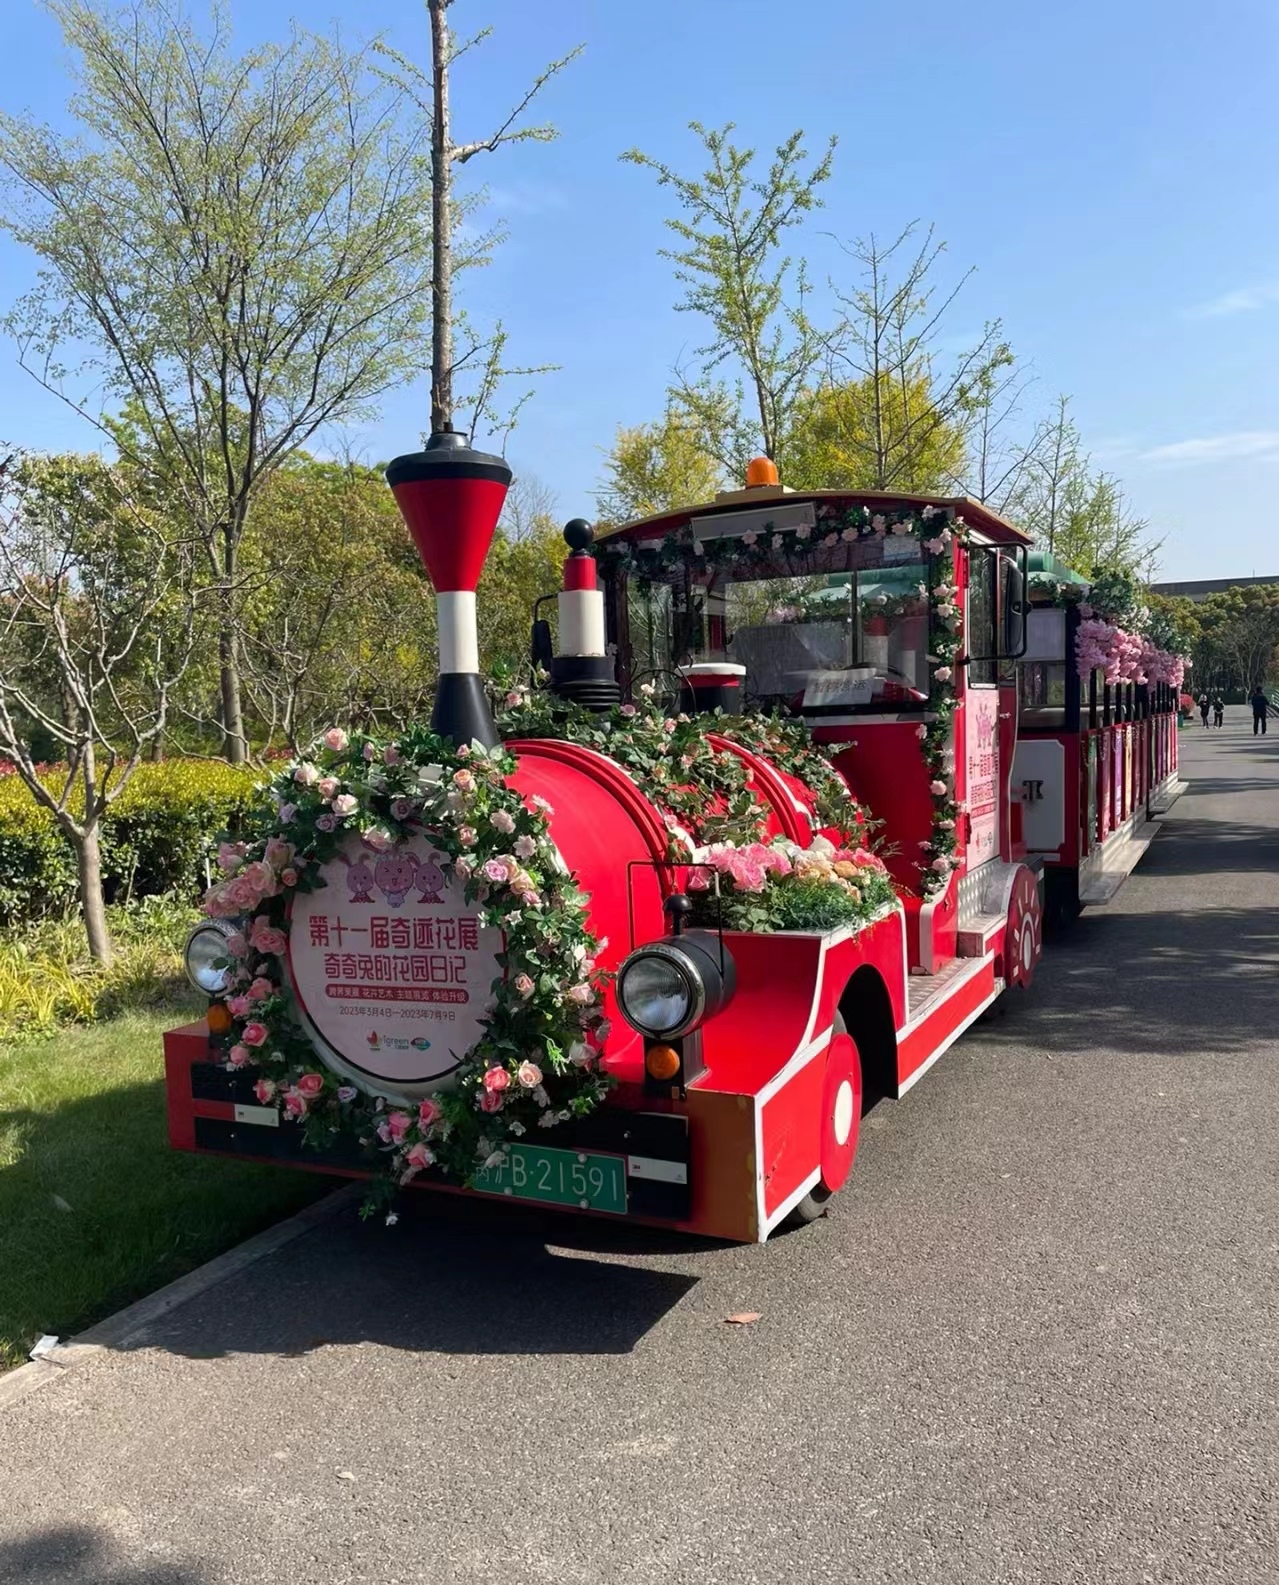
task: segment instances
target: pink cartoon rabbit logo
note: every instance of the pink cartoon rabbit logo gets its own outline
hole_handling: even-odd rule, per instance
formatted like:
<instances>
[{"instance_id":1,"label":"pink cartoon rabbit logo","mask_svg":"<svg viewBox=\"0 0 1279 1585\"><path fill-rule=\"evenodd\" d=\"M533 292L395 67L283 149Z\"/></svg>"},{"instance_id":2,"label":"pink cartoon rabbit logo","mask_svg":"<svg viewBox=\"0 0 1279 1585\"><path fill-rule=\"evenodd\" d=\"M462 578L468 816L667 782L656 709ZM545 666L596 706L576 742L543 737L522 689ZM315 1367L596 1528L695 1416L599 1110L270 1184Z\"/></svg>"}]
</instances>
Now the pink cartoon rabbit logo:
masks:
<instances>
[{"instance_id":1,"label":"pink cartoon rabbit logo","mask_svg":"<svg viewBox=\"0 0 1279 1585\"><path fill-rule=\"evenodd\" d=\"M364 856L360 855L355 860L345 859L348 867L347 880L350 903L371 903L375 901L372 892L375 877L373 870Z\"/></svg>"},{"instance_id":2,"label":"pink cartoon rabbit logo","mask_svg":"<svg viewBox=\"0 0 1279 1585\"><path fill-rule=\"evenodd\" d=\"M392 851L379 858L374 869L374 879L389 906L397 908L403 905L406 896L415 884L420 862L415 854L405 851Z\"/></svg>"},{"instance_id":3,"label":"pink cartoon rabbit logo","mask_svg":"<svg viewBox=\"0 0 1279 1585\"><path fill-rule=\"evenodd\" d=\"M443 903L444 899L441 893L445 883L445 875L438 861L438 856L434 855L420 864L415 884L420 894L422 903L435 904Z\"/></svg>"}]
</instances>

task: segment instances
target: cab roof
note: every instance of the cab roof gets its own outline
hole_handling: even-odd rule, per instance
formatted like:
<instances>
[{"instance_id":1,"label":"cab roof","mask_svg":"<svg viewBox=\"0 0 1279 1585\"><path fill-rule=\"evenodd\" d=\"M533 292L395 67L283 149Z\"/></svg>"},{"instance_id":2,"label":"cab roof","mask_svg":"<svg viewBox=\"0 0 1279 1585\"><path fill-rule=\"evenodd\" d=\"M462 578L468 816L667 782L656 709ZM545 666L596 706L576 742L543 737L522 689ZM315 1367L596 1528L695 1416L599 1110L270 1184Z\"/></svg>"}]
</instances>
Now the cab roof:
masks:
<instances>
[{"instance_id":1,"label":"cab roof","mask_svg":"<svg viewBox=\"0 0 1279 1585\"><path fill-rule=\"evenodd\" d=\"M840 489L794 491L779 485L766 485L719 493L711 503L685 506L600 530L598 537L600 544L619 539L638 541L661 537L695 519L731 514L749 509L765 509L770 505L798 505L806 502L828 503L846 508L863 506L871 511L931 507L947 509L991 543L1029 546L1031 536L981 503L964 496L923 495L888 491L856 491Z\"/></svg>"}]
</instances>

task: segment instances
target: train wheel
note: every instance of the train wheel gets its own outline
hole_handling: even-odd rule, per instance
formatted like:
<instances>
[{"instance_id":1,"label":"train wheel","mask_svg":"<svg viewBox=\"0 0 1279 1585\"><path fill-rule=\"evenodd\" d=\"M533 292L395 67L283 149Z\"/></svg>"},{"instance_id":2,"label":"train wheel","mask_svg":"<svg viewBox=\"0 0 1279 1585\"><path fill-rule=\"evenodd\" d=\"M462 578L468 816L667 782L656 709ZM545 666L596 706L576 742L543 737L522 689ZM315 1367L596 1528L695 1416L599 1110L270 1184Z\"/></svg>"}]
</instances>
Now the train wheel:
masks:
<instances>
[{"instance_id":1,"label":"train wheel","mask_svg":"<svg viewBox=\"0 0 1279 1585\"><path fill-rule=\"evenodd\" d=\"M1042 949L1043 923L1037 879L1034 872L1023 866L1018 872L1013 885L1005 934L1004 959L1004 978L1007 986L1029 987Z\"/></svg>"},{"instance_id":2,"label":"train wheel","mask_svg":"<svg viewBox=\"0 0 1279 1585\"><path fill-rule=\"evenodd\" d=\"M821 1107L820 1180L790 1214L788 1220L796 1225L810 1223L824 1215L828 1202L846 1181L855 1156L859 1134L863 1089L860 1057L855 1041L847 1032L842 1018L837 1012L827 1053Z\"/></svg>"}]
</instances>

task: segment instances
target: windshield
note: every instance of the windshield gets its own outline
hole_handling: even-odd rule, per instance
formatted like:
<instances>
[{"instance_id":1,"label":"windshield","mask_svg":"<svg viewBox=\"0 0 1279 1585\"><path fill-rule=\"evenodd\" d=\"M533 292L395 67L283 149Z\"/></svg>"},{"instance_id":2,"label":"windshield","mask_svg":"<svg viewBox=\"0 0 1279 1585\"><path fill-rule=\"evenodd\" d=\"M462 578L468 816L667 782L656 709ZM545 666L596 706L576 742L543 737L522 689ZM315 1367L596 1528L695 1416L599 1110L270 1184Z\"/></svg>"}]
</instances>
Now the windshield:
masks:
<instances>
[{"instance_id":1,"label":"windshield","mask_svg":"<svg viewBox=\"0 0 1279 1585\"><path fill-rule=\"evenodd\" d=\"M891 542L886 562L883 543L872 541L849 547L845 562L865 562L846 571L807 576L760 576L752 570L702 569L665 583L632 586L627 603L632 656L632 686L648 678L673 680L699 665L728 662L743 669L743 703L813 715L924 709L928 696L928 608L924 566L915 539Z\"/></svg>"}]
</instances>

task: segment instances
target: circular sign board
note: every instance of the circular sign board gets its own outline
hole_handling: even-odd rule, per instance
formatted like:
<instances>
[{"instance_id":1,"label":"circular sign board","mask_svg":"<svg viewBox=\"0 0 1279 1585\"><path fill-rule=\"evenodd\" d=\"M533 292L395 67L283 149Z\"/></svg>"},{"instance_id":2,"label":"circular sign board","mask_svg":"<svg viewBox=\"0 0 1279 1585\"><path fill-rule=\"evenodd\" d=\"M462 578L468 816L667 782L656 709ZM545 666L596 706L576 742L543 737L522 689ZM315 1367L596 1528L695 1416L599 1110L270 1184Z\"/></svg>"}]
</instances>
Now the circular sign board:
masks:
<instances>
[{"instance_id":1,"label":"circular sign board","mask_svg":"<svg viewBox=\"0 0 1279 1585\"><path fill-rule=\"evenodd\" d=\"M481 927L479 911L464 900L464 888L424 832L382 854L372 850L353 832L320 874L324 884L312 892L296 892L291 900L287 974L298 1012L324 1060L368 1091L411 1098L428 1093L446 1081L481 1034L494 980L500 977L501 931Z\"/></svg>"}]
</instances>

